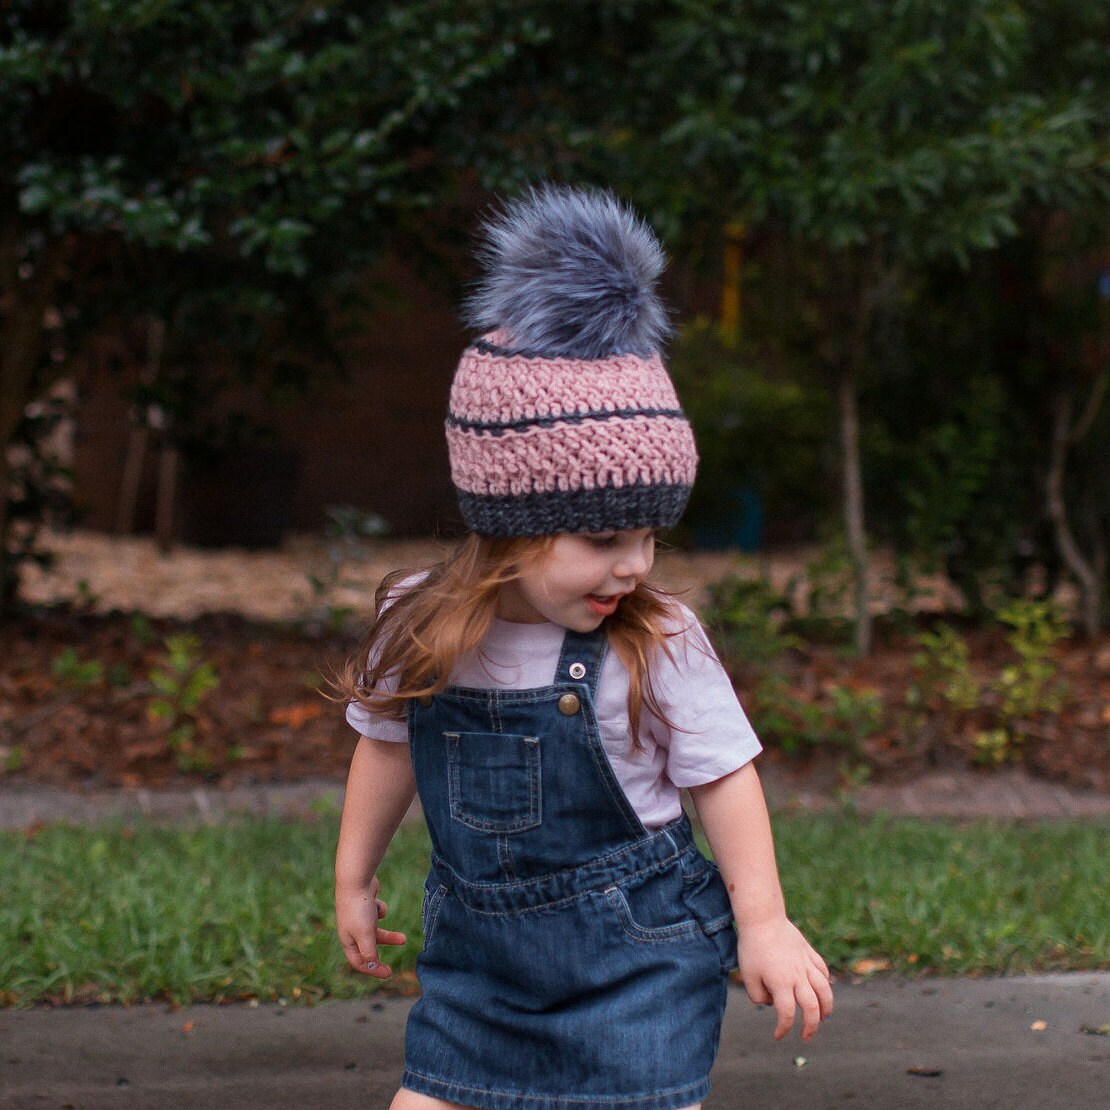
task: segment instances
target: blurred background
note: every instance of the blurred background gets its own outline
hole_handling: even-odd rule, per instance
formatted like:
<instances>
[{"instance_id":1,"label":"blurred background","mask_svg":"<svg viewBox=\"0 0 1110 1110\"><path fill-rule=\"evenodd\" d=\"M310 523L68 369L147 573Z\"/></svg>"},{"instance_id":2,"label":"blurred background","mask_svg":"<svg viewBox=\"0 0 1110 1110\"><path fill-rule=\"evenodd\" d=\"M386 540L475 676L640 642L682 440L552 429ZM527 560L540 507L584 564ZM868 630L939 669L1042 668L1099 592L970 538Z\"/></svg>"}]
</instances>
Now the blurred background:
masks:
<instances>
[{"instance_id":1,"label":"blurred background","mask_svg":"<svg viewBox=\"0 0 1110 1110\"><path fill-rule=\"evenodd\" d=\"M1108 512L1106 381L1110 311L1107 8L1097 0L865 2L482 2L179 4L148 0L45 5L14 0L0 14L2 248L0 422L8 496L6 594L13 595L27 528L42 520L123 534L159 530L163 542L263 546L325 525L327 506L353 506L403 536L457 527L440 431L450 373L467 336L457 323L479 217L495 198L545 179L605 185L628 199L661 231L673 259L666 288L678 328L668 356L697 426L705 464L681 543L752 548L811 539L838 527L858 559L864 536L949 562L975 595L978 576L1030 555L1062 562L1087 596L1105 588Z\"/></svg>"},{"instance_id":2,"label":"blurred background","mask_svg":"<svg viewBox=\"0 0 1110 1110\"><path fill-rule=\"evenodd\" d=\"M338 794L356 737L320 692L360 643L382 573L431 560L460 529L442 437L448 385L468 335L458 321L481 219L502 198L544 181L605 187L627 200L659 231L671 260L662 289L676 325L665 355L697 434L702 463L690 509L657 558L659 575L699 610L766 749L762 760L792 912L839 973L975 974L1110 967L1104 819L1110 799L1110 400L1110 5L1100 0L73 0L0 1L0 822L6 886L0 913L0 1007L62 1001L312 1000L359 993L332 940L330 876ZM393 958L401 989L412 989L426 840L409 827L382 881L411 945ZM248 813L286 793L300 822L247 821ZM874 812L957 818L953 823L864 819ZM146 826L167 813L212 829ZM53 823L109 820L95 835Z\"/></svg>"},{"instance_id":3,"label":"blurred background","mask_svg":"<svg viewBox=\"0 0 1110 1110\"><path fill-rule=\"evenodd\" d=\"M937 633L897 621L926 609L968 623L922 651L939 675L959 673L964 630L989 624L1032 675L1065 636L1096 645L1105 628L1110 530L1110 144L1110 10L1102 0L612 0L411 0L401 3L120 0L50 4L13 0L0 6L0 592L8 618L44 601L182 616L239 608L266 620L308 614L328 628L365 615L382 565L426 556L428 542L460 531L441 434L448 384L466 335L457 308L474 274L475 231L496 200L546 180L610 187L657 227L672 259L663 288L676 325L666 356L696 429L703 464L684 524L669 537L677 567L703 587L744 569L704 604L747 660L780 658L823 636L865 658L895 633ZM1059 710L1047 679L1033 677L1032 710L1004 709L969 733L984 760L1018 753L1014 721ZM227 558L197 562L190 603L170 607L169 555L207 550ZM1105 764L1104 671L1096 665L1090 725ZM917 697L955 719L964 703L938 679ZM843 712L862 728L878 710L856 694ZM264 604L297 578L298 605Z\"/></svg>"}]
</instances>

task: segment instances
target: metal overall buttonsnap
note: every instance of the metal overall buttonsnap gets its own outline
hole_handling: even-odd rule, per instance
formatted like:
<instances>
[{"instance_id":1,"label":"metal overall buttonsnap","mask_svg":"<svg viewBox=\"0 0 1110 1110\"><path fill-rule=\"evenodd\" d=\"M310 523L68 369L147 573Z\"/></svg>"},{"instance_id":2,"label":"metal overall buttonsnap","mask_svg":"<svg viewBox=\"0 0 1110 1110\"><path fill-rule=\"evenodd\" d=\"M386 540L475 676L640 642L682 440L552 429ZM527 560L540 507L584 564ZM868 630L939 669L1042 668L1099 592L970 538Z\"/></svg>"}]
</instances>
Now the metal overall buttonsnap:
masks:
<instances>
[{"instance_id":1,"label":"metal overall buttonsnap","mask_svg":"<svg viewBox=\"0 0 1110 1110\"><path fill-rule=\"evenodd\" d=\"M567 693L558 698L557 707L560 713L567 716L572 716L579 712L581 705L580 698L575 694L571 693Z\"/></svg>"},{"instance_id":2,"label":"metal overall buttonsnap","mask_svg":"<svg viewBox=\"0 0 1110 1110\"><path fill-rule=\"evenodd\" d=\"M425 707L431 706L433 702L433 696L429 694L418 697L419 704Z\"/></svg>"},{"instance_id":3,"label":"metal overall buttonsnap","mask_svg":"<svg viewBox=\"0 0 1110 1110\"><path fill-rule=\"evenodd\" d=\"M586 673L586 666L580 662L572 662L569 667L569 674L572 679L578 680L584 677Z\"/></svg>"}]
</instances>

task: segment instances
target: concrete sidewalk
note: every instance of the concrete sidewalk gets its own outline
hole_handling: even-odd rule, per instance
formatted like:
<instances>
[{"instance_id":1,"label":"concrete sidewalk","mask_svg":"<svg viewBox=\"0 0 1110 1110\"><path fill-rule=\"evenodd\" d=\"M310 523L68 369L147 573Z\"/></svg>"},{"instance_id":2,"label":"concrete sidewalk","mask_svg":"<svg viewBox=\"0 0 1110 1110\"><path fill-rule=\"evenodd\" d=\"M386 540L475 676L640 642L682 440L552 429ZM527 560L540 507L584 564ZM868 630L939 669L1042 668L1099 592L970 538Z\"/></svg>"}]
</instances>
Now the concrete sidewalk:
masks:
<instances>
[{"instance_id":1,"label":"concrete sidewalk","mask_svg":"<svg viewBox=\"0 0 1110 1110\"><path fill-rule=\"evenodd\" d=\"M1094 1110L1106 1106L1110 1082L1110 1037L1097 1031L1110 1023L1110 973L970 980L880 980L838 984L836 1013L809 1046L793 1035L784 1043L773 1042L773 1014L753 1007L739 988L731 996L709 1110L734 1110L757 1105L768 1110L828 1110L850 1106L881 1110L952 1108L956 1110ZM324 1004L314 1008L263 1006L200 1006L174 1011L163 1005L0 1012L0 1106L9 1110L100 1110L309 1107L318 1110L378 1110L389 1105L402 1066L404 1021L412 1000L379 994L361 1002Z\"/></svg>"},{"instance_id":2,"label":"concrete sidewalk","mask_svg":"<svg viewBox=\"0 0 1110 1110\"><path fill-rule=\"evenodd\" d=\"M828 781L807 781L801 776L786 777L779 768L761 762L758 766L769 804L775 812L835 811L846 806L863 815L882 813L905 817L968 819L1110 819L1110 794L1040 780L1019 767L1003 767L987 774L969 769L927 772L903 784L867 783L844 792ZM0 784L0 829L20 829L58 822L82 825L116 821L186 822L215 823L240 815L298 819L340 810L344 789L339 783L320 780L223 788L199 785L188 789L78 789Z\"/></svg>"}]
</instances>

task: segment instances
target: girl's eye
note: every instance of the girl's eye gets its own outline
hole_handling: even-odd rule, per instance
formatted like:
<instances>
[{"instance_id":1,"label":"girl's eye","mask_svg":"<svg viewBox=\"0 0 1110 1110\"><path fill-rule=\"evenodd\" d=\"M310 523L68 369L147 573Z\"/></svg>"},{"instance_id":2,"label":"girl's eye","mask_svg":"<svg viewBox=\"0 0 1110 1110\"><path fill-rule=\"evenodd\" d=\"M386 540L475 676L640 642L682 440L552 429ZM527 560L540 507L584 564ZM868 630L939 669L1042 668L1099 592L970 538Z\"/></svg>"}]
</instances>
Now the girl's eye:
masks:
<instances>
[{"instance_id":1,"label":"girl's eye","mask_svg":"<svg viewBox=\"0 0 1110 1110\"><path fill-rule=\"evenodd\" d=\"M583 537L590 546L598 550L612 549L626 540L630 543L639 543L646 547L654 548L656 537L654 529L646 532L642 539L637 539L634 533L622 533L618 532L601 534L587 534Z\"/></svg>"}]
</instances>

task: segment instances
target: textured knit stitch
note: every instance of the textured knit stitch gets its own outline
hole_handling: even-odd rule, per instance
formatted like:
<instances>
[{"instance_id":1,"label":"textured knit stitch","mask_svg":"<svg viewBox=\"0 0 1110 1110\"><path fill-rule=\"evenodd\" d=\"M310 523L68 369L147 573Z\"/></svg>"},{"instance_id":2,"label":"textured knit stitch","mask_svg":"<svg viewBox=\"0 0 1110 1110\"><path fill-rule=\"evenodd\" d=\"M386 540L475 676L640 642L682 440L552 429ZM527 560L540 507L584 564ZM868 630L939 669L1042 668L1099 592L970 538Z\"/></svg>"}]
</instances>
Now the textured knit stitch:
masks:
<instances>
[{"instance_id":1,"label":"textured knit stitch","mask_svg":"<svg viewBox=\"0 0 1110 1110\"><path fill-rule=\"evenodd\" d=\"M482 317L496 326L463 352L452 384L446 428L451 473L464 519L472 531L491 536L540 535L670 527L680 519L694 480L698 460L692 432L658 350L629 350L628 335L659 336L662 310L651 287L663 255L648 230L610 195L551 189L537 191L516 205L492 229L493 245L484 258L495 273L488 277ZM606 288L597 309L609 322L584 341L592 357L578 357L571 321L589 320L582 310L593 290ZM512 272L535 279L537 295L526 314L517 314L501 272L502 254ZM630 233L635 240L630 268L623 267L621 237ZM637 332L634 306L641 304L654 322ZM542 267L551 265L554 290L550 299L542 289ZM564 270L559 260L565 248L573 258L573 266ZM614 349L598 345L598 335L612 334ZM583 244L605 243L604 252L581 251ZM553 350L541 349L546 337L559 337ZM566 305L567 319L547 319L544 314L562 312ZM508 325L514 321L525 330L519 338ZM553 220L551 234L543 232L548 215Z\"/></svg>"},{"instance_id":2,"label":"textured knit stitch","mask_svg":"<svg viewBox=\"0 0 1110 1110\"><path fill-rule=\"evenodd\" d=\"M599 486L619 487L636 483L692 486L696 469L688 424L681 418L636 416L627 418L579 423L562 421L551 426L532 425L521 431L508 431L500 435L475 435L461 429L449 428L447 434L452 464L452 478L458 489L473 493L506 494L558 489L569 490Z\"/></svg>"},{"instance_id":3,"label":"textured knit stitch","mask_svg":"<svg viewBox=\"0 0 1110 1110\"><path fill-rule=\"evenodd\" d=\"M511 421L522 416L530 420L539 415L561 415L570 412L655 409L681 411L677 395L657 352L644 359L631 355L615 356L590 363L584 360L531 358L516 354L494 354L475 345L462 354L451 392L450 409L452 417L467 421Z\"/></svg>"}]
</instances>

